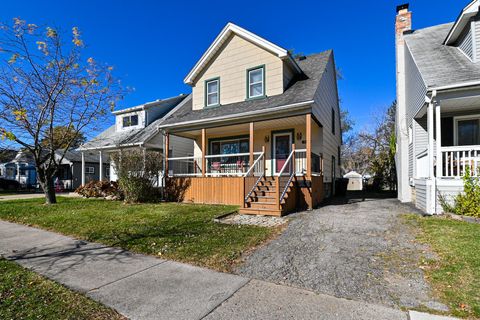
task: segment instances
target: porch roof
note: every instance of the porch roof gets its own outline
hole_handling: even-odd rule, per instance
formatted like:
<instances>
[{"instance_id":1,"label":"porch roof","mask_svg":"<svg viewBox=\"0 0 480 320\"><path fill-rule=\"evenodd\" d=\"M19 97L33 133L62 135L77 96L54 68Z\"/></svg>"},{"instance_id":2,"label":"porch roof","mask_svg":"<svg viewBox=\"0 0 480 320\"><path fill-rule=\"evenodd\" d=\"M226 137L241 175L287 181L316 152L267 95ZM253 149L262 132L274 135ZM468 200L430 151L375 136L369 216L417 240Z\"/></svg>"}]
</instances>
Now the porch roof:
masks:
<instances>
[{"instance_id":1,"label":"porch roof","mask_svg":"<svg viewBox=\"0 0 480 320\"><path fill-rule=\"evenodd\" d=\"M269 112L278 108L292 106L292 108L299 104L311 102L319 85L321 79L326 69L327 64L333 53L332 49L320 53L307 56L303 59L295 58L296 61L304 73L305 77L294 79L293 81L283 94L272 96L259 100L250 100L219 106L221 107L207 108L199 110L192 110L192 104L191 100L186 103L163 121L161 127L179 127L184 125L188 125L188 122L200 122L203 120L207 122L212 119L223 117L234 119L243 113L264 111Z\"/></svg>"},{"instance_id":2,"label":"porch roof","mask_svg":"<svg viewBox=\"0 0 480 320\"><path fill-rule=\"evenodd\" d=\"M409 34L404 35L405 40L418 68L427 88L432 89L446 86L472 82L480 80L480 65L469 60L457 47L445 45L443 43L454 23L448 23L427 28L416 30Z\"/></svg>"}]
</instances>

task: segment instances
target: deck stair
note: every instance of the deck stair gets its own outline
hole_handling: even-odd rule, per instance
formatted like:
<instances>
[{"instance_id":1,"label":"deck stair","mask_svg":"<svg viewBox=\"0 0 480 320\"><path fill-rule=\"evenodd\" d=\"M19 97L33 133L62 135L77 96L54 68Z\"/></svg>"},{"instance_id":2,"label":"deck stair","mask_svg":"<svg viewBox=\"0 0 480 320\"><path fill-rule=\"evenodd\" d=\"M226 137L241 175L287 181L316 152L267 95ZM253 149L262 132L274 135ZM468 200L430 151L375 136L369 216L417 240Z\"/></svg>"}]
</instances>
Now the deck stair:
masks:
<instances>
[{"instance_id":1,"label":"deck stair","mask_svg":"<svg viewBox=\"0 0 480 320\"><path fill-rule=\"evenodd\" d=\"M288 206L289 196L292 196L292 192L294 187L294 182L290 181L288 188L284 185L289 181L288 177L267 177L263 176L258 182L251 193L245 201L245 206L238 211L242 214L250 214L267 215L280 216L287 212ZM284 189L286 189L285 195L281 201L279 200ZM280 183L278 190L277 188L277 183Z\"/></svg>"}]
</instances>

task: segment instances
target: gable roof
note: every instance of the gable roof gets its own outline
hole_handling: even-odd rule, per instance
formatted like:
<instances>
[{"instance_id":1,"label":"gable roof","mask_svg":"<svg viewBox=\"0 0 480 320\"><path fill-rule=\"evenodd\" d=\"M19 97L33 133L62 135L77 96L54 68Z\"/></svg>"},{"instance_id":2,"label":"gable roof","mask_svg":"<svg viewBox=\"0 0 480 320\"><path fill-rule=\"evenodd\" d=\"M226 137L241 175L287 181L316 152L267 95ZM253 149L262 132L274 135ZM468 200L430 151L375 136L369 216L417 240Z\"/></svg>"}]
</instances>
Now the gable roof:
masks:
<instances>
[{"instance_id":1,"label":"gable roof","mask_svg":"<svg viewBox=\"0 0 480 320\"><path fill-rule=\"evenodd\" d=\"M206 108L198 110L192 110L192 101L188 101L165 119L160 126L164 128L181 126L186 124L207 122L221 118L226 119L235 119L245 114L250 115L257 113L270 113L279 109L298 108L303 105L311 105L320 82L330 59L333 59L333 50L328 50L323 52L295 59L303 73L292 80L286 90L281 94L264 98L265 99L243 101L219 106L214 108Z\"/></svg>"},{"instance_id":2,"label":"gable roof","mask_svg":"<svg viewBox=\"0 0 480 320\"><path fill-rule=\"evenodd\" d=\"M183 105L187 101L191 99L191 95L183 95L162 100L155 103L155 107L165 107L169 110L158 119L154 121L144 128L133 129L125 131L116 131L116 125L111 126L94 138L82 145L78 150L90 150L132 146L137 145L142 145L152 138L158 131L159 125L175 110Z\"/></svg>"},{"instance_id":3,"label":"gable roof","mask_svg":"<svg viewBox=\"0 0 480 320\"><path fill-rule=\"evenodd\" d=\"M472 63L457 47L444 45L443 41L453 26L453 22L423 29L415 30L409 34L405 34L404 38L427 88L431 89L460 84L465 84L480 80L480 64Z\"/></svg>"},{"instance_id":4,"label":"gable roof","mask_svg":"<svg viewBox=\"0 0 480 320\"><path fill-rule=\"evenodd\" d=\"M467 24L470 22L470 18L478 14L479 10L480 0L473 0L464 8L461 10L460 14L448 33L443 43L447 45L452 44L457 40L462 33Z\"/></svg>"},{"instance_id":5,"label":"gable roof","mask_svg":"<svg viewBox=\"0 0 480 320\"><path fill-rule=\"evenodd\" d=\"M212 60L215 55L220 49L222 45L226 42L230 35L235 34L276 55L281 59L289 61L289 62L297 72L301 73L302 70L299 67L295 62L286 49L282 48L255 34L232 23L228 23L222 30L199 60L185 78L183 83L189 84L193 84L196 78L207 64Z\"/></svg>"}]
</instances>

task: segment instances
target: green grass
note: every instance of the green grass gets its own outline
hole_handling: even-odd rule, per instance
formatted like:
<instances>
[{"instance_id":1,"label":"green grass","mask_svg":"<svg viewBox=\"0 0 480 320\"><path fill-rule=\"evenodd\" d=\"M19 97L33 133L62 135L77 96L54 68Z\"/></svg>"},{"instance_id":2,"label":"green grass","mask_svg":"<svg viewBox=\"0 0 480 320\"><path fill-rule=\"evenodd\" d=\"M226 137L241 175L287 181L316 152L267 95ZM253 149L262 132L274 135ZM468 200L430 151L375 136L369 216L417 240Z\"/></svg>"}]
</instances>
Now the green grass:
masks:
<instances>
[{"instance_id":1,"label":"green grass","mask_svg":"<svg viewBox=\"0 0 480 320\"><path fill-rule=\"evenodd\" d=\"M480 318L480 224L467 223L446 218L430 217L421 217L417 215L405 215L406 220L420 227L418 239L424 243L428 244L439 257L435 260L426 261L425 270L427 278L431 284L436 295L449 306L454 316L474 318Z\"/></svg>"},{"instance_id":2,"label":"green grass","mask_svg":"<svg viewBox=\"0 0 480 320\"><path fill-rule=\"evenodd\" d=\"M78 293L72 291L50 280L44 278L31 271L23 268L15 263L0 258L0 319L125 319L114 311Z\"/></svg>"},{"instance_id":3,"label":"green grass","mask_svg":"<svg viewBox=\"0 0 480 320\"><path fill-rule=\"evenodd\" d=\"M214 223L213 218L224 213L234 211L236 207L169 203L129 205L115 201L97 200L59 197L57 205L45 206L42 199L7 201L0 203L0 219L35 226L88 240L124 248L132 251L207 267L222 271L230 271L242 255L278 233L278 229L250 226L229 225Z\"/></svg>"}]
</instances>

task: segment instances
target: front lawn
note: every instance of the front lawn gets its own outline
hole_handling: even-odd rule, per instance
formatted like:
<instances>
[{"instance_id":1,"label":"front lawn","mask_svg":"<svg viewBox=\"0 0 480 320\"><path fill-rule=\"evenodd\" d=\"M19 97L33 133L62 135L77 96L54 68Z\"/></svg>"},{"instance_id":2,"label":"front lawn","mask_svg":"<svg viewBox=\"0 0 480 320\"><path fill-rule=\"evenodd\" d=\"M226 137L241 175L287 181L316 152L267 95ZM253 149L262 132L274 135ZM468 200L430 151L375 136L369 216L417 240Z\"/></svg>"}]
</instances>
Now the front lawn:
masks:
<instances>
[{"instance_id":1,"label":"front lawn","mask_svg":"<svg viewBox=\"0 0 480 320\"><path fill-rule=\"evenodd\" d=\"M106 307L78 293L72 291L58 284L20 266L15 263L0 258L0 319L109 319L126 319L113 310Z\"/></svg>"},{"instance_id":2,"label":"front lawn","mask_svg":"<svg viewBox=\"0 0 480 320\"><path fill-rule=\"evenodd\" d=\"M278 233L278 229L260 227L218 224L213 222L213 218L222 214L233 211L236 207L169 203L127 205L121 202L89 199L59 197L56 205L46 206L43 199L7 201L0 203L0 219L31 225L87 240L124 248L132 251L207 267L222 271L230 271L241 255L264 242Z\"/></svg>"},{"instance_id":3,"label":"front lawn","mask_svg":"<svg viewBox=\"0 0 480 320\"><path fill-rule=\"evenodd\" d=\"M431 217L421 217L417 215L407 215L406 219L416 226L420 227L419 240L429 245L438 256L438 260L426 261L424 266L427 278L432 285L435 293L449 306L454 316L480 318L480 224L474 224L445 218Z\"/></svg>"}]
</instances>

